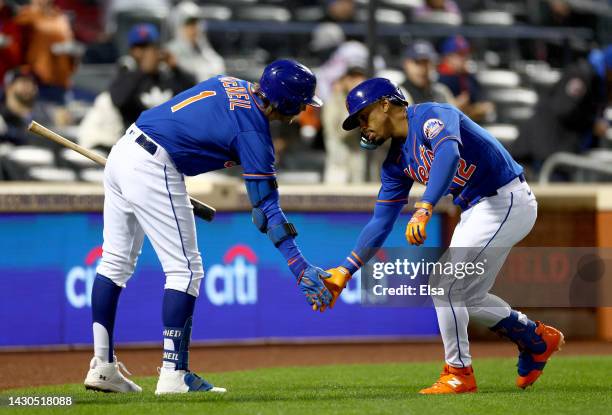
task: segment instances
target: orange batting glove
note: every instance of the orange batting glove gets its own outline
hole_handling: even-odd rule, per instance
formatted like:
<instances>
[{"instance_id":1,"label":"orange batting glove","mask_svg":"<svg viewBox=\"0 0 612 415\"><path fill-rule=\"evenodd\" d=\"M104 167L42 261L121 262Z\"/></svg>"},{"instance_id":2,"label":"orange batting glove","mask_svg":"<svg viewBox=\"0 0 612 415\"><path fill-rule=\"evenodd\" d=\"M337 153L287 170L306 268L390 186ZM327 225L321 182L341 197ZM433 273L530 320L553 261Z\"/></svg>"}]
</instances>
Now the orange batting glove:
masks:
<instances>
[{"instance_id":1,"label":"orange batting glove","mask_svg":"<svg viewBox=\"0 0 612 415\"><path fill-rule=\"evenodd\" d=\"M340 295L342 291L346 286L348 282L352 277L350 273L345 267L340 266L326 271L331 274L331 276L323 279L322 280L328 290L332 295L332 300L330 301L329 308L332 309L337 299ZM313 310L317 311L317 309L321 312L325 311L326 307L324 306L317 308L313 305Z\"/></svg>"},{"instance_id":2,"label":"orange batting glove","mask_svg":"<svg viewBox=\"0 0 612 415\"><path fill-rule=\"evenodd\" d=\"M433 205L427 202L417 202L415 205L415 210L407 226L405 234L408 242L413 245L419 245L423 244L427 236L426 233L426 226L432 215Z\"/></svg>"}]
</instances>

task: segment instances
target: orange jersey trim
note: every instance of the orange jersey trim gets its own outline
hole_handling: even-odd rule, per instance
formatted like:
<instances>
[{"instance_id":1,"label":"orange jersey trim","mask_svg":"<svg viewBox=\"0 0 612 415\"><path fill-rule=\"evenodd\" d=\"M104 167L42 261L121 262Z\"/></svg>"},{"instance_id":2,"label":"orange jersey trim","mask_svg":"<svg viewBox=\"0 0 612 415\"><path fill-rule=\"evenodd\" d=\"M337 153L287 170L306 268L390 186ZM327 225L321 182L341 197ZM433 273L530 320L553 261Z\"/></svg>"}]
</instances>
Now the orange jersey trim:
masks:
<instances>
[{"instance_id":1,"label":"orange jersey trim","mask_svg":"<svg viewBox=\"0 0 612 415\"><path fill-rule=\"evenodd\" d=\"M458 136L452 135L448 135L450 136L446 136L439 140L433 148L432 151L436 152L435 151L440 144L445 140L449 138L459 138Z\"/></svg>"},{"instance_id":2,"label":"orange jersey trim","mask_svg":"<svg viewBox=\"0 0 612 415\"><path fill-rule=\"evenodd\" d=\"M269 177L277 175L275 174L277 173L253 174L248 174L244 173L243 176L248 177Z\"/></svg>"},{"instance_id":3,"label":"orange jersey trim","mask_svg":"<svg viewBox=\"0 0 612 415\"><path fill-rule=\"evenodd\" d=\"M353 256L353 257L357 259L362 266L364 265L363 259L362 261L361 258L353 251L351 251L351 253Z\"/></svg>"}]
</instances>

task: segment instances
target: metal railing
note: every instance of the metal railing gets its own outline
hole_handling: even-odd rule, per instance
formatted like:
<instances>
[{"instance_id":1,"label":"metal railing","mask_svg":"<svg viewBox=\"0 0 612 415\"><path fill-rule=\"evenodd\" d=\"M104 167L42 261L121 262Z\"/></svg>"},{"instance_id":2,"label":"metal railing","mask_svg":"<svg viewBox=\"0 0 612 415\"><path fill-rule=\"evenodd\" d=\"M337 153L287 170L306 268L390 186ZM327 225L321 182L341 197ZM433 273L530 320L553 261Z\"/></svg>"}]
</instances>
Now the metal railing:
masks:
<instances>
[{"instance_id":1,"label":"metal railing","mask_svg":"<svg viewBox=\"0 0 612 415\"><path fill-rule=\"evenodd\" d=\"M539 184L544 185L550 183L550 179L556 168L563 166L576 168L581 170L610 175L612 176L612 164L608 161L604 161L592 156L584 155L580 155L564 152L559 152L553 154L546 159L542 166L539 176Z\"/></svg>"}]
</instances>

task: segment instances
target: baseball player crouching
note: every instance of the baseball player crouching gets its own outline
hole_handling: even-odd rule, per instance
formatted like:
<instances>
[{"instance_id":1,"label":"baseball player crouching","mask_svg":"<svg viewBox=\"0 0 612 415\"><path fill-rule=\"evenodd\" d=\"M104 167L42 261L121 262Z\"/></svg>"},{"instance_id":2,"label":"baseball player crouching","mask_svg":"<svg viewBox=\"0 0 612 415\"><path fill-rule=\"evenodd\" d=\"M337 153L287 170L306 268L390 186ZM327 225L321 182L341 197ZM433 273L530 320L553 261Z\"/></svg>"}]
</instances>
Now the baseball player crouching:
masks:
<instances>
[{"instance_id":1,"label":"baseball player crouching","mask_svg":"<svg viewBox=\"0 0 612 415\"><path fill-rule=\"evenodd\" d=\"M426 103L408 106L402 93L387 79L375 78L363 82L350 92L346 100L349 115L342 125L345 130L360 128L362 133L361 146L366 149L375 149L388 139L392 140L390 150L381 170L381 187L372 217L359 236L355 247L341 266L330 270L332 277L324 281L334 296L333 304L351 276L373 256L376 247L381 247L406 203L414 180L427 186L422 198L417 204L406 229L406 237L410 244L420 245L426 240L426 227L436 203L445 195L450 194L463 212L452 236L449 252L458 252L464 247L478 253L473 261L488 248L495 249L495 260L490 262L485 277L473 278L469 281L452 278L443 301L433 299L444 346L446 363L439 379L431 387L420 390L420 394L445 394L475 392L477 388L471 363L467 327L470 319L485 325L498 334L517 344L519 350L517 387L524 388L533 384L541 374L548 359L564 342L562 332L540 322L531 321L525 314L514 310L503 300L489 292L511 248L530 232L537 217L537 202L524 177L522 168L493 136L450 104ZM471 291L479 294L466 297L463 293Z\"/></svg>"},{"instance_id":2,"label":"baseball player crouching","mask_svg":"<svg viewBox=\"0 0 612 415\"><path fill-rule=\"evenodd\" d=\"M211 78L179 94L164 104L143 112L112 149L105 168L104 183L105 193L103 254L92 289L94 356L84 383L87 389L115 392L141 392L141 388L122 374L119 369L125 367L116 360L113 351L113 331L119 295L133 273L146 234L149 238L162 265L166 278L162 309L164 350L156 394L195 392L226 392L224 388L216 387L189 370L189 346L195 302L204 273L197 242L194 215L185 186L184 175L196 175L242 163L247 191L253 207L252 220L259 230L267 235L285 258L309 304L314 307L325 308L331 300L331 295L320 278L331 275L310 264L303 256L294 240L297 232L280 208L275 171L274 151L269 126L271 120L290 121L309 105L320 106L321 100L314 95L317 80L308 68L294 61L279 59L266 67L258 84L222 75Z\"/></svg>"}]
</instances>

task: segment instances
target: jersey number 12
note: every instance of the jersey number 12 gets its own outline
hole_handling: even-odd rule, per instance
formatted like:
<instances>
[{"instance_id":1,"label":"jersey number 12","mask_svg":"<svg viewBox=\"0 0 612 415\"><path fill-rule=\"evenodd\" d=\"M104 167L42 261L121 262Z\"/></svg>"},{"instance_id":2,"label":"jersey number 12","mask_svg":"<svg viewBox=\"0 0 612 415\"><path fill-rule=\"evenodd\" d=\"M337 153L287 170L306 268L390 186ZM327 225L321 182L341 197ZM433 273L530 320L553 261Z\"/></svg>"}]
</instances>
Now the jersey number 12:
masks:
<instances>
[{"instance_id":1,"label":"jersey number 12","mask_svg":"<svg viewBox=\"0 0 612 415\"><path fill-rule=\"evenodd\" d=\"M190 104L209 97L217 95L215 91L203 91L198 94L188 98L175 105L171 107L171 109L173 113L189 105Z\"/></svg>"}]
</instances>

